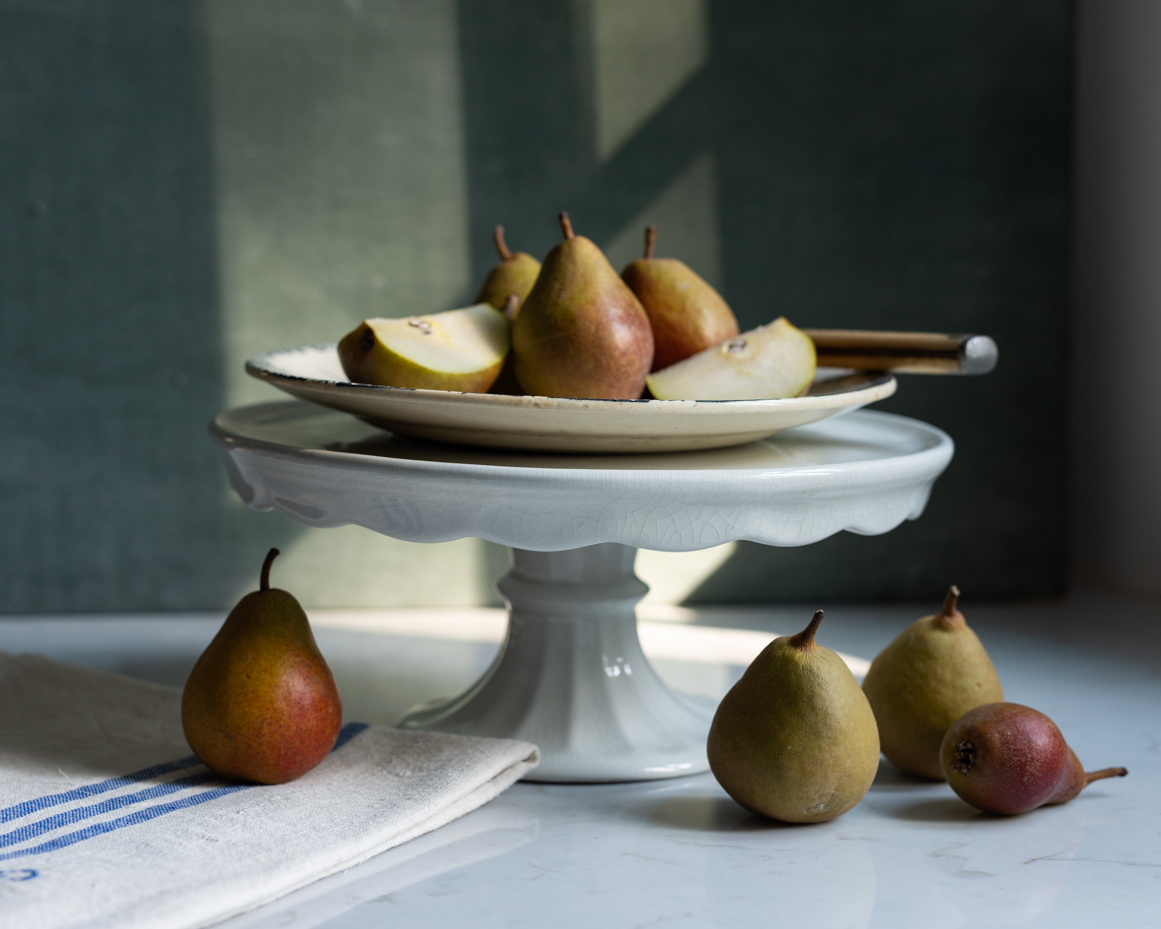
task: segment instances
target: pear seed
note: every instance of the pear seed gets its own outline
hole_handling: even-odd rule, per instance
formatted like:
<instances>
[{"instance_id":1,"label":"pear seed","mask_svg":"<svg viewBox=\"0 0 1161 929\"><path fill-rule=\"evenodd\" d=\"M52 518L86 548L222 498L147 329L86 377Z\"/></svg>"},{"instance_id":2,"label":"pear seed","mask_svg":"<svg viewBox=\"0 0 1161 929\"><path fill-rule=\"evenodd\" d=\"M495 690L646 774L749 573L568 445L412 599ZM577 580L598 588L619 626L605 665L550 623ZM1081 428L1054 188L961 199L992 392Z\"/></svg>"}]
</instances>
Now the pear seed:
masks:
<instances>
[{"instance_id":1,"label":"pear seed","mask_svg":"<svg viewBox=\"0 0 1161 929\"><path fill-rule=\"evenodd\" d=\"M741 351L747 347L747 340L739 337L728 342L726 346L726 351L730 353L736 353Z\"/></svg>"}]
</instances>

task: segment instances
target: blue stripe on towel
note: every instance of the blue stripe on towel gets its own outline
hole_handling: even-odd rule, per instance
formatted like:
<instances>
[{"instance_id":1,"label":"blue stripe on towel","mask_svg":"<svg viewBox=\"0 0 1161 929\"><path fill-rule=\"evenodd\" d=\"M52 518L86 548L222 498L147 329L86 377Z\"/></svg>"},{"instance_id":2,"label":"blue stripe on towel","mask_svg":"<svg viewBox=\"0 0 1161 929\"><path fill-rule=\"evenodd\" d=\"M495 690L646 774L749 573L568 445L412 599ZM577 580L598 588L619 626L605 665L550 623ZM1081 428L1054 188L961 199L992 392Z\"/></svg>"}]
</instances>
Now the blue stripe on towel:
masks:
<instances>
[{"instance_id":1,"label":"blue stripe on towel","mask_svg":"<svg viewBox=\"0 0 1161 929\"><path fill-rule=\"evenodd\" d=\"M144 823L168 813L198 805L258 785L240 784L213 788L175 801L146 808L116 819L94 824L31 848L0 854L0 861L54 851L119 829ZM211 772L202 772L147 789L53 816L0 836L0 848L7 847L81 820L133 804L199 785L215 777ZM152 777L200 764L195 756L159 765L121 777L108 780L67 792L23 802L0 812L0 823L41 809L115 789ZM349 723L340 729L332 754L370 726L364 723Z\"/></svg>"},{"instance_id":2,"label":"blue stripe on towel","mask_svg":"<svg viewBox=\"0 0 1161 929\"><path fill-rule=\"evenodd\" d=\"M204 771L198 774L188 776L143 790L110 798L95 804L76 808L46 818L0 835L0 848L6 848L87 819L203 784L209 780L219 780L212 772Z\"/></svg>"},{"instance_id":3,"label":"blue stripe on towel","mask_svg":"<svg viewBox=\"0 0 1161 929\"><path fill-rule=\"evenodd\" d=\"M171 772L199 765L200 763L196 756L191 755L176 761L155 765L130 774L110 779L71 790L26 801L4 809L0 809L0 824L7 822L50 807L114 790Z\"/></svg>"},{"instance_id":4,"label":"blue stripe on towel","mask_svg":"<svg viewBox=\"0 0 1161 929\"><path fill-rule=\"evenodd\" d=\"M338 750L358 734L369 728L369 724L364 723L352 722L342 727L332 750L332 753Z\"/></svg>"},{"instance_id":5,"label":"blue stripe on towel","mask_svg":"<svg viewBox=\"0 0 1161 929\"><path fill-rule=\"evenodd\" d=\"M4 854L0 854L0 861L49 852L61 849L91 838L129 826L138 825L174 811L198 805L237 792L250 789L256 785L242 784L233 786L216 788L166 804L157 805L127 815L120 818L95 824L78 831L64 835L35 847Z\"/></svg>"}]
</instances>

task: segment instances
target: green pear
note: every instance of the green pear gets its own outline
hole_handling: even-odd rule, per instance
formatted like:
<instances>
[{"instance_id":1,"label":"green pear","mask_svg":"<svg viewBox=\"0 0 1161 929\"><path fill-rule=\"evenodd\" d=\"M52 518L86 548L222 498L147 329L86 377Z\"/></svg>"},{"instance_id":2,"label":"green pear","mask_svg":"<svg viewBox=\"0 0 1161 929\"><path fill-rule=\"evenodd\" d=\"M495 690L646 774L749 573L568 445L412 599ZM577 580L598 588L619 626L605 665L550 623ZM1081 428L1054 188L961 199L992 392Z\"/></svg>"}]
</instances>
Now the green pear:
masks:
<instances>
[{"instance_id":1,"label":"green pear","mask_svg":"<svg viewBox=\"0 0 1161 929\"><path fill-rule=\"evenodd\" d=\"M487 275L475 299L475 303L487 303L500 310L505 310L510 295L516 294L515 306L505 312L513 320L522 303L532 289L541 269L541 263L531 255L522 252L512 253L505 242L503 225L496 225L494 232L494 243L501 260Z\"/></svg>"},{"instance_id":2,"label":"green pear","mask_svg":"<svg viewBox=\"0 0 1161 929\"><path fill-rule=\"evenodd\" d=\"M574 235L567 213L559 214L564 240L546 256L540 275L514 321L512 334L515 374L526 393L539 396L605 399L639 399L653 359L653 338L647 315L628 286L622 281L598 247L587 238Z\"/></svg>"},{"instance_id":3,"label":"green pear","mask_svg":"<svg viewBox=\"0 0 1161 929\"><path fill-rule=\"evenodd\" d=\"M1003 701L1001 682L981 642L957 608L959 589L953 585L948 592L941 613L916 620L877 655L864 679L863 688L877 719L884 754L894 765L911 774L937 780L945 779L940 760L940 746L947 731L964 713L980 705Z\"/></svg>"},{"instance_id":4,"label":"green pear","mask_svg":"<svg viewBox=\"0 0 1161 929\"><path fill-rule=\"evenodd\" d=\"M654 338L653 370L658 371L738 335L739 327L732 310L716 290L684 263L677 259L653 257L658 227L651 225L646 228L645 256L629 264L622 272L622 278L638 298L648 315Z\"/></svg>"},{"instance_id":5,"label":"green pear","mask_svg":"<svg viewBox=\"0 0 1161 929\"><path fill-rule=\"evenodd\" d=\"M247 595L237 604L193 668L184 688L181 712L185 737L199 760L222 777L277 785L298 777L315 767L333 748L341 726L342 706L331 672L317 646L305 613L291 593L269 587L270 567L279 550L271 548L262 567L260 590Z\"/></svg>"},{"instance_id":6,"label":"green pear","mask_svg":"<svg viewBox=\"0 0 1161 929\"><path fill-rule=\"evenodd\" d=\"M650 375L647 382L653 397L665 400L739 400L776 399L799 396L809 390L816 368L815 346L806 334L781 317L773 322L742 334Z\"/></svg>"},{"instance_id":7,"label":"green pear","mask_svg":"<svg viewBox=\"0 0 1161 929\"><path fill-rule=\"evenodd\" d=\"M719 705L708 736L707 749L711 769L722 787L742 806L755 813L794 824L828 821L852 809L868 791L878 769L880 746L874 715L852 672L838 655L813 641L824 614L819 609L803 633L775 639L754 660Z\"/></svg>"},{"instance_id":8,"label":"green pear","mask_svg":"<svg viewBox=\"0 0 1161 929\"><path fill-rule=\"evenodd\" d=\"M499 375L510 346L510 325L501 312L483 302L472 307L424 316L394 319L378 318L366 320L339 342L338 353L344 370L352 382L385 386L471 392L486 392Z\"/></svg>"}]
</instances>

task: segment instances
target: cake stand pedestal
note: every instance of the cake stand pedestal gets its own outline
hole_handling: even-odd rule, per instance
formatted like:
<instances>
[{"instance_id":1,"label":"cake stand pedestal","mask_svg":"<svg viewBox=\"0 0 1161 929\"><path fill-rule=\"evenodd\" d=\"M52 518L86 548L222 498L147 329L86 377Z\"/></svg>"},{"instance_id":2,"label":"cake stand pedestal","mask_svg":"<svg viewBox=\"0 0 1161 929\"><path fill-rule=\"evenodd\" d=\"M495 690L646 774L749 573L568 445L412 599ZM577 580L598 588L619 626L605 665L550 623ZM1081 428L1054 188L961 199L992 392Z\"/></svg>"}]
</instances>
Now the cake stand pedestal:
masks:
<instances>
[{"instance_id":1,"label":"cake stand pedestal","mask_svg":"<svg viewBox=\"0 0 1161 929\"><path fill-rule=\"evenodd\" d=\"M276 509L307 525L326 528L353 523L401 539L429 543L473 536L511 546L514 567L498 586L511 607L507 640L484 677L463 694L416 707L399 723L404 727L524 739L540 746L542 761L529 780L600 782L664 778L706 770L705 739L713 709L670 690L651 667L638 643L634 607L648 589L632 572L636 548L688 552L742 539L783 546L808 544L844 530L873 536L921 515L934 481L950 462L954 445L944 432L914 420L876 412L855 412L736 448L671 454L587 456L509 452L427 443L385 433L344 414L300 402L279 402L225 411L210 426L237 492L254 510Z\"/></svg>"}]
</instances>

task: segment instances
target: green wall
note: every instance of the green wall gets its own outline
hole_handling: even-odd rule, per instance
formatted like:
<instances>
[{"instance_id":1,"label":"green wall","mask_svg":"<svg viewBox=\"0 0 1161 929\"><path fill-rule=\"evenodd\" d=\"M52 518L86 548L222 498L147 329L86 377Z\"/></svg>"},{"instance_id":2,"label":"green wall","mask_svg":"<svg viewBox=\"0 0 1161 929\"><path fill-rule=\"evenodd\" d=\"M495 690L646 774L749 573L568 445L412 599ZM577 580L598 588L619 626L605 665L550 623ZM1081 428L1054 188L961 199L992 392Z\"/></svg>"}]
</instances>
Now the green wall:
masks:
<instances>
[{"instance_id":1,"label":"green wall","mask_svg":"<svg viewBox=\"0 0 1161 929\"><path fill-rule=\"evenodd\" d=\"M842 535L804 549L740 545L697 562L652 556L642 570L672 595L707 601L935 596L952 579L976 597L1053 594L1064 587L1066 336L1071 13L1070 3L766 2L759 0L430 0L205 0L0 0L0 611L216 609L249 587L266 546L277 544L305 602L336 606L492 603L505 552L475 540L420 547L353 529L308 531L280 515L251 513L230 495L204 426L220 407L276 396L241 373L241 361L260 349L334 339L366 315L400 315L463 304L493 261L488 234L501 221L513 246L541 254L555 243L560 208L618 264L636 255L644 222L659 222L661 251L683 258L721 287L745 327L784 313L800 325L988 331L1002 344L1001 367L984 380L909 379L883 408L924 418L951 432L959 449L922 519L879 538ZM696 590L665 584L666 568L697 581Z\"/></svg>"}]
</instances>

